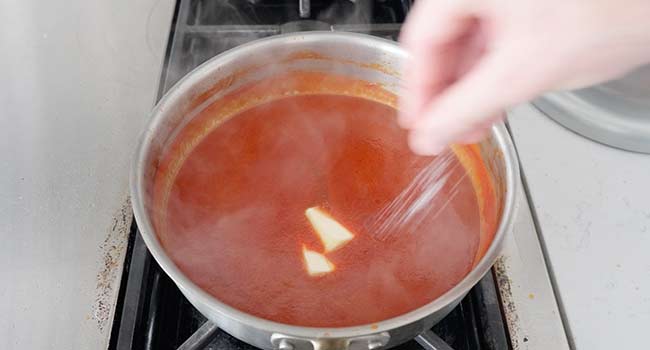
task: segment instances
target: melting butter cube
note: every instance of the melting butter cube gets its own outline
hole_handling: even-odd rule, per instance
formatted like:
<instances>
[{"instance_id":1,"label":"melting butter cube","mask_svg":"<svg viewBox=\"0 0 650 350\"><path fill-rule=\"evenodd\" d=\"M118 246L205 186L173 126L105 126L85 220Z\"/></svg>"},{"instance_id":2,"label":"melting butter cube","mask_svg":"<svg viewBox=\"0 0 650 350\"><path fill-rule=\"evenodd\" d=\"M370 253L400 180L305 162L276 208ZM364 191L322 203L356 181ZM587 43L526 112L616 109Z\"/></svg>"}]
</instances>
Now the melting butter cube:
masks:
<instances>
[{"instance_id":1,"label":"melting butter cube","mask_svg":"<svg viewBox=\"0 0 650 350\"><path fill-rule=\"evenodd\" d=\"M328 273L333 271L335 267L324 255L308 249L303 246L303 254L305 265L307 271L310 276L321 276Z\"/></svg>"},{"instance_id":2,"label":"melting butter cube","mask_svg":"<svg viewBox=\"0 0 650 350\"><path fill-rule=\"evenodd\" d=\"M338 222L318 207L307 208L305 214L325 247L325 253L336 250L344 245L354 237L354 235Z\"/></svg>"}]
</instances>

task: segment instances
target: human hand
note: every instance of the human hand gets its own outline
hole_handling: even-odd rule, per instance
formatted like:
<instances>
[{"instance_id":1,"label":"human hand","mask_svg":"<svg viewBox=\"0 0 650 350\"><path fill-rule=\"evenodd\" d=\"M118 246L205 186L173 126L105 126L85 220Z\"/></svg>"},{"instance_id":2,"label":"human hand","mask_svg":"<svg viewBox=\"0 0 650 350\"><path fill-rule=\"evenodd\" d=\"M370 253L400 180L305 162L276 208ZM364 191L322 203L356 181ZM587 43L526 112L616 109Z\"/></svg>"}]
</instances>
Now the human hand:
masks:
<instances>
[{"instance_id":1,"label":"human hand","mask_svg":"<svg viewBox=\"0 0 650 350\"><path fill-rule=\"evenodd\" d=\"M492 124L503 116L505 108L529 100L546 91L560 89L575 89L615 78L650 60L650 0L421 0L416 2L403 28L400 40L403 46L410 54L404 73L405 91L400 101L399 124L410 130L409 142L414 152L422 154L438 154L451 142L471 143L479 141L487 132Z\"/></svg>"}]
</instances>

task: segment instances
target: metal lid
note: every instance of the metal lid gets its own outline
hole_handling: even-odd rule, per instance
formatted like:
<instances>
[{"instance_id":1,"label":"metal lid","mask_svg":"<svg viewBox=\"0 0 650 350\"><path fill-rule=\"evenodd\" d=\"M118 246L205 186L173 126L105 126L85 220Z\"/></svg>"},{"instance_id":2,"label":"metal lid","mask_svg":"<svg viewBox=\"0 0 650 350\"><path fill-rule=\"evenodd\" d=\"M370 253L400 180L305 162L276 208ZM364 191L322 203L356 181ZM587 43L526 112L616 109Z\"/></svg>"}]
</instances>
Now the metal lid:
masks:
<instances>
[{"instance_id":1,"label":"metal lid","mask_svg":"<svg viewBox=\"0 0 650 350\"><path fill-rule=\"evenodd\" d=\"M645 153L650 153L650 64L634 71L621 79L579 90L548 93L533 102L541 111L562 125L579 134L599 142L615 147L627 150Z\"/></svg>"}]
</instances>

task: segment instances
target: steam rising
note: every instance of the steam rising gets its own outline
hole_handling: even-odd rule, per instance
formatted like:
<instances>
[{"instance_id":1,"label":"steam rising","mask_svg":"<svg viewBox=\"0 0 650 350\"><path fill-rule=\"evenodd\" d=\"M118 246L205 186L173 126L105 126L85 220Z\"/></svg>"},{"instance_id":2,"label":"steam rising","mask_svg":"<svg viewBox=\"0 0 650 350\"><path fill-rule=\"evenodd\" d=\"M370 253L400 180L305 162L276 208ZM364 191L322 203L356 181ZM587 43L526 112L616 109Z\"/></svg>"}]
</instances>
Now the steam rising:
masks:
<instances>
[{"instance_id":1,"label":"steam rising","mask_svg":"<svg viewBox=\"0 0 650 350\"><path fill-rule=\"evenodd\" d=\"M456 197L435 214L421 202L417 216L419 230L409 235L377 241L365 225L367 219L389 205L432 159L413 156L407 149L405 135L394 121L395 111L382 104L366 105L353 114L344 112L355 107L355 97L340 98L336 105L317 95L308 101L292 98L292 80L280 81L289 93L283 98L282 113L273 110L279 105L268 101L242 111L213 130L189 155L175 179L167 208L162 209L170 228L162 243L172 259L191 280L223 301L246 312L281 322L312 326L344 326L377 321L409 311L430 301L457 283L469 270L478 243L476 198L455 157L445 159L449 168L445 182L434 188L431 183L425 183L425 190L444 196L457 192ZM190 40L189 51L201 60L205 60L222 51L251 40L285 31L292 26L268 23L249 10L257 1L197 2L197 25L212 25L216 15L223 26L218 31L194 35ZM317 280L306 276L301 265L301 248L322 249L304 217L304 209L317 205L325 206L355 233L355 239L329 257L337 267L336 271ZM370 22L372 1L335 1L324 10L313 6L311 19L333 25ZM264 77L285 75L287 66L279 64L264 64ZM170 65L169 83L186 73L186 66ZM288 7L281 23L297 20L297 7ZM261 62L277 62L277 57L256 57ZM331 64L331 72L343 74L346 70ZM230 92L246 83L235 79Z\"/></svg>"}]
</instances>

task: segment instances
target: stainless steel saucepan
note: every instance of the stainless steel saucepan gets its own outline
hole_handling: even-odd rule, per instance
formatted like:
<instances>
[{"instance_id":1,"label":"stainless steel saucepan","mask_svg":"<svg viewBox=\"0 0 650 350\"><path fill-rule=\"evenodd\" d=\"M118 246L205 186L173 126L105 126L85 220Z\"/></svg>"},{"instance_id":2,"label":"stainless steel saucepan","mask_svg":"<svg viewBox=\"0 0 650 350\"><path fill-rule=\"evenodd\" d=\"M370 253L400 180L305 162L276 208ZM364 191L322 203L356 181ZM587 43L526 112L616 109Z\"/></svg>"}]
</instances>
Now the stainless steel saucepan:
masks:
<instances>
[{"instance_id":1,"label":"stainless steel saucepan","mask_svg":"<svg viewBox=\"0 0 650 350\"><path fill-rule=\"evenodd\" d=\"M479 144L480 153L494 184L497 201L498 229L486 253L462 281L442 296L411 312L373 324L341 328L311 328L278 323L259 318L230 307L201 289L183 274L164 251L155 232L151 209L152 182L156 173L158 161L169 143L196 113L200 109L239 87L284 70L300 69L341 74L379 84L391 92L399 94L400 66L408 55L394 42L360 34L325 32L310 32L270 37L237 47L206 62L177 83L161 100L153 111L149 124L141 137L131 175L131 188L135 217L145 242L155 259L188 299L199 311L225 331L246 342L264 349L300 350L351 349L375 349L392 347L411 339L431 327L449 313L475 284L487 273L497 257L505 234L511 230L519 181L518 164L513 145L503 124L494 125L488 138Z\"/></svg>"}]
</instances>

